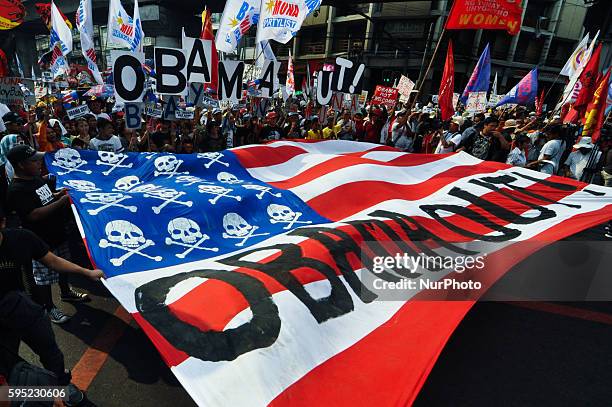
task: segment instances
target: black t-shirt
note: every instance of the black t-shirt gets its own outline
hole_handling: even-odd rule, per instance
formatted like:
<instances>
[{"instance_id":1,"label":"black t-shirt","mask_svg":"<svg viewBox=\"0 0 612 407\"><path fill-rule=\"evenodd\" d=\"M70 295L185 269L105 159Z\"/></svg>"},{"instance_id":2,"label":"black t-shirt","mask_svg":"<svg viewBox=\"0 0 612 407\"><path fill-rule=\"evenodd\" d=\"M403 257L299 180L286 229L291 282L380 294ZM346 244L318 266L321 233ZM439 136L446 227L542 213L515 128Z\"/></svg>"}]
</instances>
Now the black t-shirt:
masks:
<instances>
[{"instance_id":1,"label":"black t-shirt","mask_svg":"<svg viewBox=\"0 0 612 407\"><path fill-rule=\"evenodd\" d=\"M31 267L31 260L39 260L49 252L49 247L38 237L28 230L24 229L6 229L1 232L3 237L0 247L0 297L11 291L18 291L23 290L22 281L21 267Z\"/></svg>"},{"instance_id":2,"label":"black t-shirt","mask_svg":"<svg viewBox=\"0 0 612 407\"><path fill-rule=\"evenodd\" d=\"M9 187L7 199L7 207L11 210L16 211L20 218L23 227L32 231L42 239L50 246L54 248L67 240L65 229L68 220L69 210L59 210L51 216L36 222L29 222L27 219L28 215L34 210L51 204L57 200L54 196L54 188L51 182L46 182L42 177L36 177L31 180L27 180L15 178Z\"/></svg>"},{"instance_id":3,"label":"black t-shirt","mask_svg":"<svg viewBox=\"0 0 612 407\"><path fill-rule=\"evenodd\" d=\"M284 138L284 133L283 129L277 126L272 126L266 125L263 129L261 134L261 138L264 140L279 140L283 138Z\"/></svg>"}]
</instances>

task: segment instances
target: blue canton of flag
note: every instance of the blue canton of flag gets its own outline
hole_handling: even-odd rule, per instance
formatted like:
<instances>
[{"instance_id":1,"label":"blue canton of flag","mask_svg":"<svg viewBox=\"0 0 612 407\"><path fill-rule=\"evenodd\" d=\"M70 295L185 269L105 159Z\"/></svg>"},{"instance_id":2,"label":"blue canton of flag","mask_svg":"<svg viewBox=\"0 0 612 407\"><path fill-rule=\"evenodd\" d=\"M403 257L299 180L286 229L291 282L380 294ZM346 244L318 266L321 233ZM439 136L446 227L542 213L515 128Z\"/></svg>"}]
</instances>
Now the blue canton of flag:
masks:
<instances>
[{"instance_id":1,"label":"blue canton of flag","mask_svg":"<svg viewBox=\"0 0 612 407\"><path fill-rule=\"evenodd\" d=\"M329 223L328 219L321 217L290 191L281 190L252 177L230 151L192 155L115 153L64 149L45 157L49 171L58 177L58 185L69 188L72 200L80 216L80 221L92 256L108 277L134 272L173 266L206 259L245 248L279 234L307 225Z\"/></svg>"}]
</instances>

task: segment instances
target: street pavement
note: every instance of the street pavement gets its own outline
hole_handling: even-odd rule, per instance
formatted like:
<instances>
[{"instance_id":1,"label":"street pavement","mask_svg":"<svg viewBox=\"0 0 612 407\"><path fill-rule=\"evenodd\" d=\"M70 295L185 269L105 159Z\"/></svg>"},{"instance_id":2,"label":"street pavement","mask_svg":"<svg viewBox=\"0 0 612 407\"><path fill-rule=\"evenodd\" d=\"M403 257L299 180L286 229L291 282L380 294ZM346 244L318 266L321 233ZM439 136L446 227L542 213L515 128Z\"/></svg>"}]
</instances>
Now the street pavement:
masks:
<instances>
[{"instance_id":1,"label":"street pavement","mask_svg":"<svg viewBox=\"0 0 612 407\"><path fill-rule=\"evenodd\" d=\"M416 401L415 406L540 406L544 405L567 406L583 405L612 406L612 302L571 303L510 303L482 302L475 305L452 336L439 358ZM116 407L131 406L192 406L196 405L163 362L153 345L103 285L77 278L73 284L90 292L92 299L90 303L74 305L63 303L59 307L75 317L68 323L54 328L58 342L65 355L67 366L73 367L74 382L87 390L90 400L100 406ZM603 226L573 236L573 240L601 240ZM35 355L22 343L21 354L30 361L36 361ZM540 256L551 256L545 249L523 262L523 268Z\"/></svg>"}]
</instances>

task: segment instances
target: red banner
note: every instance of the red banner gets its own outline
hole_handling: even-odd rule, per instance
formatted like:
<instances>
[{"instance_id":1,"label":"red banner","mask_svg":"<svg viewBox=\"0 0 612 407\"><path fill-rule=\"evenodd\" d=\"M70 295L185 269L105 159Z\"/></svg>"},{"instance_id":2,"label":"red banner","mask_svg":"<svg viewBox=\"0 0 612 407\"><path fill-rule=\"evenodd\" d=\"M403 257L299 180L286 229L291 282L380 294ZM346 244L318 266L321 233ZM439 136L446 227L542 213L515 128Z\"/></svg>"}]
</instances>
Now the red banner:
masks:
<instances>
[{"instance_id":1,"label":"red banner","mask_svg":"<svg viewBox=\"0 0 612 407\"><path fill-rule=\"evenodd\" d=\"M446 24L446 29L490 29L495 30L500 29L507 30L510 35L517 35L520 31L522 15L522 9L518 0L455 0Z\"/></svg>"},{"instance_id":2,"label":"red banner","mask_svg":"<svg viewBox=\"0 0 612 407\"><path fill-rule=\"evenodd\" d=\"M375 91L375 93L372 99L372 104L380 105L384 105L387 107L387 111L393 109L395 105L398 98L398 90L393 88L377 85Z\"/></svg>"},{"instance_id":3,"label":"red banner","mask_svg":"<svg viewBox=\"0 0 612 407\"><path fill-rule=\"evenodd\" d=\"M20 0L0 0L0 30L9 30L14 28L18 26L23 23L26 12L24 6Z\"/></svg>"}]
</instances>

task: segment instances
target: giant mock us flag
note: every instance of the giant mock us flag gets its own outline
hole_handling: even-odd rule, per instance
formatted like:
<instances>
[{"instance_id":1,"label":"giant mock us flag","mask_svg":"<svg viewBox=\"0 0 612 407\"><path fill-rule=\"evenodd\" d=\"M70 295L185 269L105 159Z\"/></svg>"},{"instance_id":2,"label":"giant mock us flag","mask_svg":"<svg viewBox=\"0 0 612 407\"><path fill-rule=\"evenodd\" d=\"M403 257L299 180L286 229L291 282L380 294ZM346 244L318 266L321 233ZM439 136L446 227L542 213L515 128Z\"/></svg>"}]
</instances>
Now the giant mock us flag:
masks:
<instances>
[{"instance_id":1,"label":"giant mock us flag","mask_svg":"<svg viewBox=\"0 0 612 407\"><path fill-rule=\"evenodd\" d=\"M529 253L519 242L533 242L541 246L603 222L612 217L612 190L497 163L480 161L464 153L445 155L412 155L383 146L345 141L302 142L280 141L266 145L242 147L217 153L178 155L161 153L121 154L64 149L46 157L48 167L58 178L58 185L69 188L75 214L93 262L105 271L107 287L146 332L181 383L200 406L410 405L451 334L474 303L470 301L379 301L363 284L362 246L367 257L384 250L379 241L430 242L484 241L501 243L499 251L489 254L500 271L487 277L493 282Z\"/></svg>"}]
</instances>

